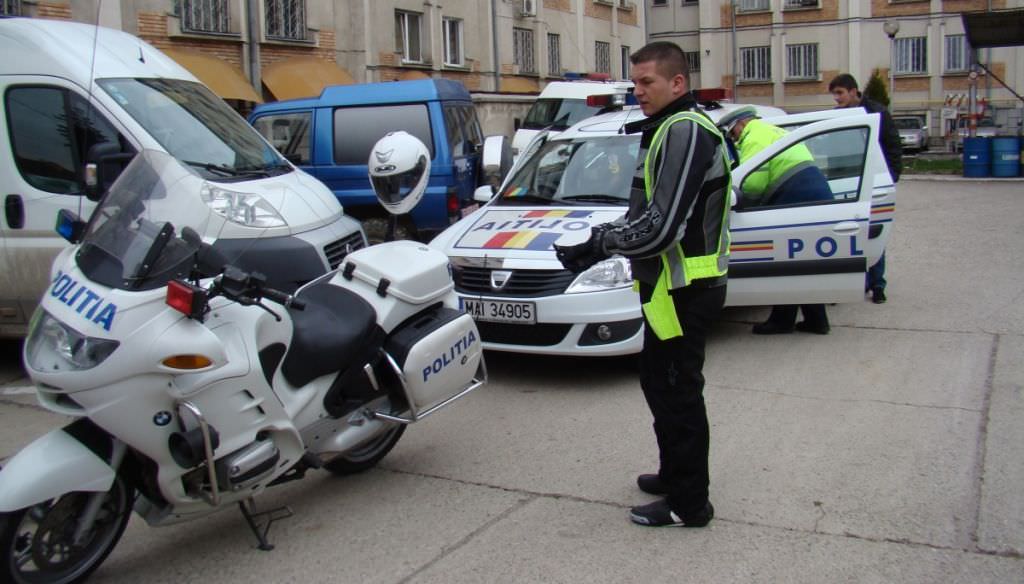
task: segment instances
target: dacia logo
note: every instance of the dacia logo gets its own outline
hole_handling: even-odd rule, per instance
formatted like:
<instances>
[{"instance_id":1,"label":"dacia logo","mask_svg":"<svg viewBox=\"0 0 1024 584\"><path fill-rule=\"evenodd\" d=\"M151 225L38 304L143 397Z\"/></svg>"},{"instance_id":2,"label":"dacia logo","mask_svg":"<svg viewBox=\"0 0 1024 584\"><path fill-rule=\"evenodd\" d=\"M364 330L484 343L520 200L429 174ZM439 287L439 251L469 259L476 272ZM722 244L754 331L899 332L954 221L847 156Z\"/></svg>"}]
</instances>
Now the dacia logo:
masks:
<instances>
[{"instance_id":1,"label":"dacia logo","mask_svg":"<svg viewBox=\"0 0 1024 584\"><path fill-rule=\"evenodd\" d=\"M512 271L502 270L493 270L491 273L490 283L493 291L500 291L504 289L512 275Z\"/></svg>"}]
</instances>

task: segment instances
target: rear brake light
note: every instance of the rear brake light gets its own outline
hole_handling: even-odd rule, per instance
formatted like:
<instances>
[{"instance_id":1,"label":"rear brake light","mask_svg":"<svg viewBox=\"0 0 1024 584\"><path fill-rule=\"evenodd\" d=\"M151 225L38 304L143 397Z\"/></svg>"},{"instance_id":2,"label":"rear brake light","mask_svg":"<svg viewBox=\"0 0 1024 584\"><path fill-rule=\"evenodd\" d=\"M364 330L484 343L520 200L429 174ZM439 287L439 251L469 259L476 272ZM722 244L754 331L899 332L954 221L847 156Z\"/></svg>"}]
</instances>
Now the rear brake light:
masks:
<instances>
[{"instance_id":1,"label":"rear brake light","mask_svg":"<svg viewBox=\"0 0 1024 584\"><path fill-rule=\"evenodd\" d=\"M458 197L458 190L454 188L449 188L447 192L446 205L447 211L449 215L458 215L460 208L460 203Z\"/></svg>"},{"instance_id":2,"label":"rear brake light","mask_svg":"<svg viewBox=\"0 0 1024 584\"><path fill-rule=\"evenodd\" d=\"M205 290L182 281L177 280L173 280L168 283L167 289L166 304L181 313L191 318L201 318L206 311L207 305L207 295Z\"/></svg>"}]
</instances>

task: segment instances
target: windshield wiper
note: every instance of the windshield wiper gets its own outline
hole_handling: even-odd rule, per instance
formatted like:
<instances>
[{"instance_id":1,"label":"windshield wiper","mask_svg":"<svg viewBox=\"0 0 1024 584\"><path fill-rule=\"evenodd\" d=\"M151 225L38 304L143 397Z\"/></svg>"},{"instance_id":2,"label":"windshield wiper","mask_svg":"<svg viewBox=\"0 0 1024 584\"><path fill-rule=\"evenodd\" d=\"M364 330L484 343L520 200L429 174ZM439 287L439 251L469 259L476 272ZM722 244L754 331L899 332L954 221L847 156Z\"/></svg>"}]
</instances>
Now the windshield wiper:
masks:
<instances>
[{"instance_id":1,"label":"windshield wiper","mask_svg":"<svg viewBox=\"0 0 1024 584\"><path fill-rule=\"evenodd\" d=\"M182 162L191 166L204 169L213 172L219 173L225 176L241 176L243 173L235 169L226 166L211 164L213 163L184 160Z\"/></svg>"},{"instance_id":2,"label":"windshield wiper","mask_svg":"<svg viewBox=\"0 0 1024 584\"><path fill-rule=\"evenodd\" d=\"M604 194L582 194L563 197L560 200L568 201L604 202L614 204L624 205L628 204L628 200L623 198Z\"/></svg>"}]
</instances>

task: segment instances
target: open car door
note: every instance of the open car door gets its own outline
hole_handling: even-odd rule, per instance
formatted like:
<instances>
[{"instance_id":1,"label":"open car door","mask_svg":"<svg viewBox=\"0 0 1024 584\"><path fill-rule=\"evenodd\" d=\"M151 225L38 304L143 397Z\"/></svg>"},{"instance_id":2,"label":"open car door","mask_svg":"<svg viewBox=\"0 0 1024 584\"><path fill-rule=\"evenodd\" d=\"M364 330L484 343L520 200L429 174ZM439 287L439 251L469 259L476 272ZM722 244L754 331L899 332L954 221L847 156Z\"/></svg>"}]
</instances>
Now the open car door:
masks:
<instances>
[{"instance_id":1,"label":"open car door","mask_svg":"<svg viewBox=\"0 0 1024 584\"><path fill-rule=\"evenodd\" d=\"M868 245L875 182L879 172L888 175L878 142L879 116L855 110L827 116L822 120L795 127L787 135L733 170L733 189L737 203L730 216L731 251L727 305L801 304L857 301L863 298L866 269L879 258L881 247L872 254ZM819 198L793 202L793 196L780 200L769 195L759 198L749 196L757 187L757 177L765 175L777 157L801 153L806 161L808 151L813 160L802 165L817 178ZM770 120L783 127L788 117Z\"/></svg>"}]
</instances>

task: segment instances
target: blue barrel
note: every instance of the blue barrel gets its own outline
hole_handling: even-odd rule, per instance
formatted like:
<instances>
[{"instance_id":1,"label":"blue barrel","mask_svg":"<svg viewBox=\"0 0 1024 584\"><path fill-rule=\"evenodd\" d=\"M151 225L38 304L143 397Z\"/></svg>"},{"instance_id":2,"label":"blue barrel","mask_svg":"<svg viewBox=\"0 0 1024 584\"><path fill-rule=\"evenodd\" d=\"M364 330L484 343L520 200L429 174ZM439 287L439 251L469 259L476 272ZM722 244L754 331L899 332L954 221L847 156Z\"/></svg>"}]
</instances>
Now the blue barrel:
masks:
<instances>
[{"instance_id":1,"label":"blue barrel","mask_svg":"<svg viewBox=\"0 0 1024 584\"><path fill-rule=\"evenodd\" d=\"M1019 175L1021 162L1021 146L1019 137L995 137L992 142L992 153L991 166L992 176L997 177L1015 177Z\"/></svg>"},{"instance_id":2,"label":"blue barrel","mask_svg":"<svg viewBox=\"0 0 1024 584\"><path fill-rule=\"evenodd\" d=\"M963 144L963 176L968 177L989 177L991 148L990 144L991 138L975 137L973 138L965 138Z\"/></svg>"}]
</instances>

